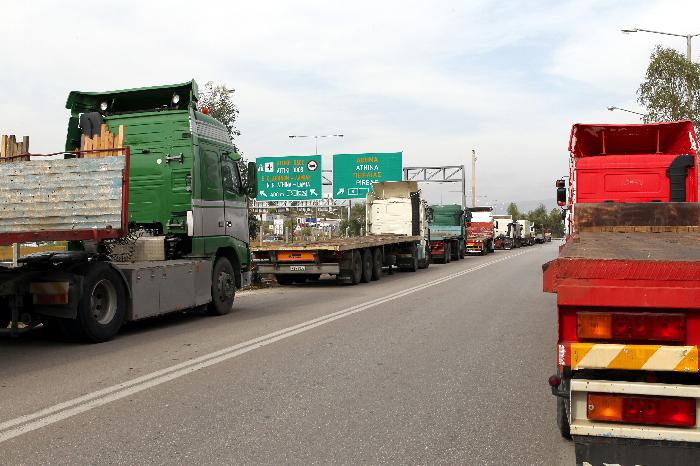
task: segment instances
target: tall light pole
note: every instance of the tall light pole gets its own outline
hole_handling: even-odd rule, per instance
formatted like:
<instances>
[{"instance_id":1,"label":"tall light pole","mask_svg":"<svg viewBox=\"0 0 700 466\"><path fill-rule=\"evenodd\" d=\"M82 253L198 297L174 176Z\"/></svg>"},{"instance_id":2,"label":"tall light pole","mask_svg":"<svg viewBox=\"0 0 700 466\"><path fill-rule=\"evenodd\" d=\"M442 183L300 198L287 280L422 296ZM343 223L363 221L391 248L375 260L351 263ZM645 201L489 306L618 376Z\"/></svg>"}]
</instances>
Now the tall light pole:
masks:
<instances>
[{"instance_id":1,"label":"tall light pole","mask_svg":"<svg viewBox=\"0 0 700 466\"><path fill-rule=\"evenodd\" d=\"M635 28L629 28L623 29L620 31L626 34L639 32L643 32L664 35L679 37L682 37L686 39L687 47L686 56L688 61L692 63L692 38L700 36L700 34L680 34L649 30L633 27Z\"/></svg>"},{"instance_id":2,"label":"tall light pole","mask_svg":"<svg viewBox=\"0 0 700 466\"><path fill-rule=\"evenodd\" d=\"M634 114L639 115L642 117L646 116L645 115L644 113L633 111L628 109L622 108L615 106L610 106L606 108L610 111L614 111L617 110L626 112Z\"/></svg>"},{"instance_id":3,"label":"tall light pole","mask_svg":"<svg viewBox=\"0 0 700 466\"><path fill-rule=\"evenodd\" d=\"M657 31L649 30L634 27L632 28L628 28L620 30L625 34L641 32L664 35L678 37L682 37L686 39L686 57L688 62L692 64L692 39L695 37L700 36L700 33L696 34L680 34ZM691 90L688 82L687 94L688 92L688 105L692 107L692 99ZM692 115L688 115L689 118Z\"/></svg>"},{"instance_id":4,"label":"tall light pole","mask_svg":"<svg viewBox=\"0 0 700 466\"><path fill-rule=\"evenodd\" d=\"M471 186L472 192L472 207L476 207L477 200L476 197L476 161L477 159L475 150L472 150L472 188Z\"/></svg>"},{"instance_id":5,"label":"tall light pole","mask_svg":"<svg viewBox=\"0 0 700 466\"><path fill-rule=\"evenodd\" d=\"M318 155L318 139L320 138L324 138L337 137L342 138L345 136L342 134L329 134L325 135L289 135L289 138L314 138L315 142L315 155Z\"/></svg>"}]
</instances>

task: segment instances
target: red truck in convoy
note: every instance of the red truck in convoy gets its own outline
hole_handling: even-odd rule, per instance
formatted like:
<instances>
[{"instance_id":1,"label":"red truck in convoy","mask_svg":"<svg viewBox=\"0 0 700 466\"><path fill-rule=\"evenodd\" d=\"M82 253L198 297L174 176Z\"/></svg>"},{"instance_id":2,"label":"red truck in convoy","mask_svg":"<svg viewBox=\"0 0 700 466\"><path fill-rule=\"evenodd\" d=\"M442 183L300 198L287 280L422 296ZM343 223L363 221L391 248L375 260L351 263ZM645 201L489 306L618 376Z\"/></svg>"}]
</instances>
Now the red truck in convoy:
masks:
<instances>
[{"instance_id":1,"label":"red truck in convoy","mask_svg":"<svg viewBox=\"0 0 700 466\"><path fill-rule=\"evenodd\" d=\"M697 143L694 128L689 121L635 125L574 125L569 139L570 165L568 196L564 181L558 181L557 201L569 214L569 234L556 259L543 266L543 291L557 293L558 339L556 350L557 371L548 381L557 398L557 421L562 436L574 439L577 464L663 465L700 464L700 376L698 372L698 347L700 343L700 205L698 201Z\"/></svg>"},{"instance_id":2,"label":"red truck in convoy","mask_svg":"<svg viewBox=\"0 0 700 466\"><path fill-rule=\"evenodd\" d=\"M494 252L494 220L492 212L493 207L473 207L467 209L471 216L468 216L465 222L467 231L465 240L467 253L476 253L480 255L484 255Z\"/></svg>"}]
</instances>

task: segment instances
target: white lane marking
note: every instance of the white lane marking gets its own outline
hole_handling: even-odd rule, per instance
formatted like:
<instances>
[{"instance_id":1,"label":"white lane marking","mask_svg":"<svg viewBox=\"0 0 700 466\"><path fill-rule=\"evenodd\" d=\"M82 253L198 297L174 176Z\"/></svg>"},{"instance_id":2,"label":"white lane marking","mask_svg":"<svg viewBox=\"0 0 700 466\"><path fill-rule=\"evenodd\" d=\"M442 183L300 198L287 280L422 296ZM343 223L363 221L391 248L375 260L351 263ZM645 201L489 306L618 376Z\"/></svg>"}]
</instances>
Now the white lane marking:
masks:
<instances>
[{"instance_id":1,"label":"white lane marking","mask_svg":"<svg viewBox=\"0 0 700 466\"><path fill-rule=\"evenodd\" d=\"M329 314L234 345L142 376L134 379L99 390L46 408L41 410L0 423L0 443L93 409L216 364L320 326L348 316L462 276L503 261L508 260L531 251L529 250L505 256L435 280Z\"/></svg>"}]
</instances>

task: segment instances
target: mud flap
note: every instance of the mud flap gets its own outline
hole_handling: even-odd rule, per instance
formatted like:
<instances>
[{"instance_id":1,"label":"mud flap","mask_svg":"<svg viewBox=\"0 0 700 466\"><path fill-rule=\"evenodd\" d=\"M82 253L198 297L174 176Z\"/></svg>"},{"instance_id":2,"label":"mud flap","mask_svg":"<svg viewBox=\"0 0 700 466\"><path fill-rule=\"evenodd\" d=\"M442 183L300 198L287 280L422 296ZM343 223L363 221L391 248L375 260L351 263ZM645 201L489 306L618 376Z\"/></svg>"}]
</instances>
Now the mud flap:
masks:
<instances>
[{"instance_id":1,"label":"mud flap","mask_svg":"<svg viewBox=\"0 0 700 466\"><path fill-rule=\"evenodd\" d=\"M651 440L631 439L585 436L574 436L576 462L577 466L599 466L608 465L631 466L684 466L697 464L700 457L700 444L688 442L675 442Z\"/></svg>"}]
</instances>

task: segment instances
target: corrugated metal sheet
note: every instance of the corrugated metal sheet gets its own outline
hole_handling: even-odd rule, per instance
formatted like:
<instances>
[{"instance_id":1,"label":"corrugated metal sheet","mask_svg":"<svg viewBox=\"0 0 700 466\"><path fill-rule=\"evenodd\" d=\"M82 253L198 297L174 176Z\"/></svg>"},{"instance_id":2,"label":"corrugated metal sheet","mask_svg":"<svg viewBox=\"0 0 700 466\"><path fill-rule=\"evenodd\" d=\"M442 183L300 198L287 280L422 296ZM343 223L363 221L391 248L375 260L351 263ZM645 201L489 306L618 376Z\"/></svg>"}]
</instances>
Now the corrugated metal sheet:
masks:
<instances>
[{"instance_id":1,"label":"corrugated metal sheet","mask_svg":"<svg viewBox=\"0 0 700 466\"><path fill-rule=\"evenodd\" d=\"M121 224L122 198L122 171L125 166L125 156L111 156L102 158L54 160L37 160L0 164L0 233L19 233L35 231L103 229L108 227L119 228Z\"/></svg>"}]
</instances>

